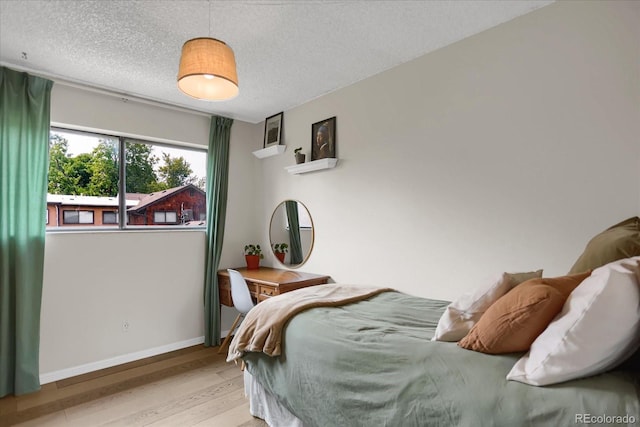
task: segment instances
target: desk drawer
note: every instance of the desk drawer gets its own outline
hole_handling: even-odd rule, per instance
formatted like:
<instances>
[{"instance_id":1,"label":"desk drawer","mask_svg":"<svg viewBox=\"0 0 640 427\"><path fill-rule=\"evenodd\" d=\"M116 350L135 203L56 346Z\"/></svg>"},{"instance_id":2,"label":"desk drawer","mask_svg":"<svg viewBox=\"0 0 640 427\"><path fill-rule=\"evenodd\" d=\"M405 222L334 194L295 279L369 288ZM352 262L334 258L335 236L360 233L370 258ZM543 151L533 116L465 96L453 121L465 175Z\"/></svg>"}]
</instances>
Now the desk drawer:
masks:
<instances>
[{"instance_id":1,"label":"desk drawer","mask_svg":"<svg viewBox=\"0 0 640 427\"><path fill-rule=\"evenodd\" d=\"M261 285L260 287L259 285L259 291L258 296L259 300L261 300L266 299L262 297L269 297L274 296L279 294L277 290L274 287Z\"/></svg>"},{"instance_id":2,"label":"desk drawer","mask_svg":"<svg viewBox=\"0 0 640 427\"><path fill-rule=\"evenodd\" d=\"M259 286L254 283L249 281L247 281L247 285L250 292L254 298L254 300L257 295L257 291L258 287Z\"/></svg>"}]
</instances>

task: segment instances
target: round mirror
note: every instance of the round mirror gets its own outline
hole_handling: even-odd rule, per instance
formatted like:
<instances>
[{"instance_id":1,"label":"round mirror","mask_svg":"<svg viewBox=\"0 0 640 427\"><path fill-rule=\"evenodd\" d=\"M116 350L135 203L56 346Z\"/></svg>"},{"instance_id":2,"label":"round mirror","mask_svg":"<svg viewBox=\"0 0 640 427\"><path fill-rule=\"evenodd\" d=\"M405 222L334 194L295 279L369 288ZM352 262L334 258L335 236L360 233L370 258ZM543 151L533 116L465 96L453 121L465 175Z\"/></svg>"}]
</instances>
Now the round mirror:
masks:
<instances>
[{"instance_id":1,"label":"round mirror","mask_svg":"<svg viewBox=\"0 0 640 427\"><path fill-rule=\"evenodd\" d=\"M314 244L314 234L313 223L309 211L301 202L293 200L285 200L276 207L271 218L269 234L271 249L277 260L285 266L291 268L295 268L299 267L305 263L309 257Z\"/></svg>"}]
</instances>

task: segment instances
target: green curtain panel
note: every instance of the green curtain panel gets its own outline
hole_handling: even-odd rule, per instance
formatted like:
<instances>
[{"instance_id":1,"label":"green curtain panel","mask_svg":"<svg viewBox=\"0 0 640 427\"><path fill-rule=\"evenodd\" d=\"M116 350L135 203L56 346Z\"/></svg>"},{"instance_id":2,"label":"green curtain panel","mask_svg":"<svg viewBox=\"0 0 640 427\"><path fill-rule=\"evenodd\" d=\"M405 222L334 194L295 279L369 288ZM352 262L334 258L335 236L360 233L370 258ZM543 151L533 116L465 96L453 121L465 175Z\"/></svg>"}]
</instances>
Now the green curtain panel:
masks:
<instances>
[{"instance_id":1,"label":"green curtain panel","mask_svg":"<svg viewBox=\"0 0 640 427\"><path fill-rule=\"evenodd\" d=\"M50 129L50 96L53 82L0 66L0 397L11 394L20 395L39 390L39 359L40 319L44 258L49 133Z\"/></svg>"},{"instance_id":2,"label":"green curtain panel","mask_svg":"<svg viewBox=\"0 0 640 427\"><path fill-rule=\"evenodd\" d=\"M296 201L288 200L285 203L289 227L289 235L291 247L290 255L291 259L291 264L301 264L303 261L302 246L301 241L299 221L298 210L298 204Z\"/></svg>"},{"instance_id":3,"label":"green curtain panel","mask_svg":"<svg viewBox=\"0 0 640 427\"><path fill-rule=\"evenodd\" d=\"M219 345L221 333L220 328L220 306L217 274L223 242L225 222L228 187L229 153L230 133L233 119L214 116L211 119L209 148L207 158L207 189L206 193L207 215L206 250L204 292L205 318L205 346Z\"/></svg>"}]
</instances>

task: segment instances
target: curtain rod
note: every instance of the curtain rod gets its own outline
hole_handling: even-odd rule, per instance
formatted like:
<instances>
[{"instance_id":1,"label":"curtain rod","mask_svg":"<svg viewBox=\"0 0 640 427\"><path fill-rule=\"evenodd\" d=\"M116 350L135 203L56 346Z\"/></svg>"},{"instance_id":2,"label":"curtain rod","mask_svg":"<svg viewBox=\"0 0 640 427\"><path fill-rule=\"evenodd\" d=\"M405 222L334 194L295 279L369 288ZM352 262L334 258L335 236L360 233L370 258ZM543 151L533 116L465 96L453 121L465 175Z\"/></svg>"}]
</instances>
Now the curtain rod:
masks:
<instances>
[{"instance_id":1,"label":"curtain rod","mask_svg":"<svg viewBox=\"0 0 640 427\"><path fill-rule=\"evenodd\" d=\"M126 100L130 100L145 104L192 114L196 114L207 117L215 116L215 113L211 113L186 107L178 106L164 102L124 93L116 92L112 90L98 87L84 82L77 81L61 76L50 73L45 73L32 69L0 61L0 66L4 66L22 72L26 72L33 75L51 80L57 84L80 89Z\"/></svg>"}]
</instances>

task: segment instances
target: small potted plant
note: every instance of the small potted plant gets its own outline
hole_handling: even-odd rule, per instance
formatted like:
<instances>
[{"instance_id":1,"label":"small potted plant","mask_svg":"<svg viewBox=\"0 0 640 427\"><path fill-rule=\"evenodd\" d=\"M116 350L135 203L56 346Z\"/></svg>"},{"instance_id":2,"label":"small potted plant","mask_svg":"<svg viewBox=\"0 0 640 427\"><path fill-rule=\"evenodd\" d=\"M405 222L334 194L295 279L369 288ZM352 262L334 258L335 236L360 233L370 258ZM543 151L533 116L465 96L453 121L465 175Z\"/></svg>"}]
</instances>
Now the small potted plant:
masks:
<instances>
[{"instance_id":1,"label":"small potted plant","mask_svg":"<svg viewBox=\"0 0 640 427\"><path fill-rule=\"evenodd\" d=\"M299 147L294 150L294 152L296 163L297 164L301 164L305 162L305 157L307 156L303 153L301 153L302 147Z\"/></svg>"},{"instance_id":2,"label":"small potted plant","mask_svg":"<svg viewBox=\"0 0 640 427\"><path fill-rule=\"evenodd\" d=\"M246 263L248 269L258 269L259 267L260 259L264 259L260 245L249 244L245 246L244 250Z\"/></svg>"},{"instance_id":3,"label":"small potted plant","mask_svg":"<svg viewBox=\"0 0 640 427\"><path fill-rule=\"evenodd\" d=\"M276 257L280 262L284 264L285 256L285 255L288 251L288 245L285 243L275 243L277 244L273 244L273 250Z\"/></svg>"}]
</instances>

